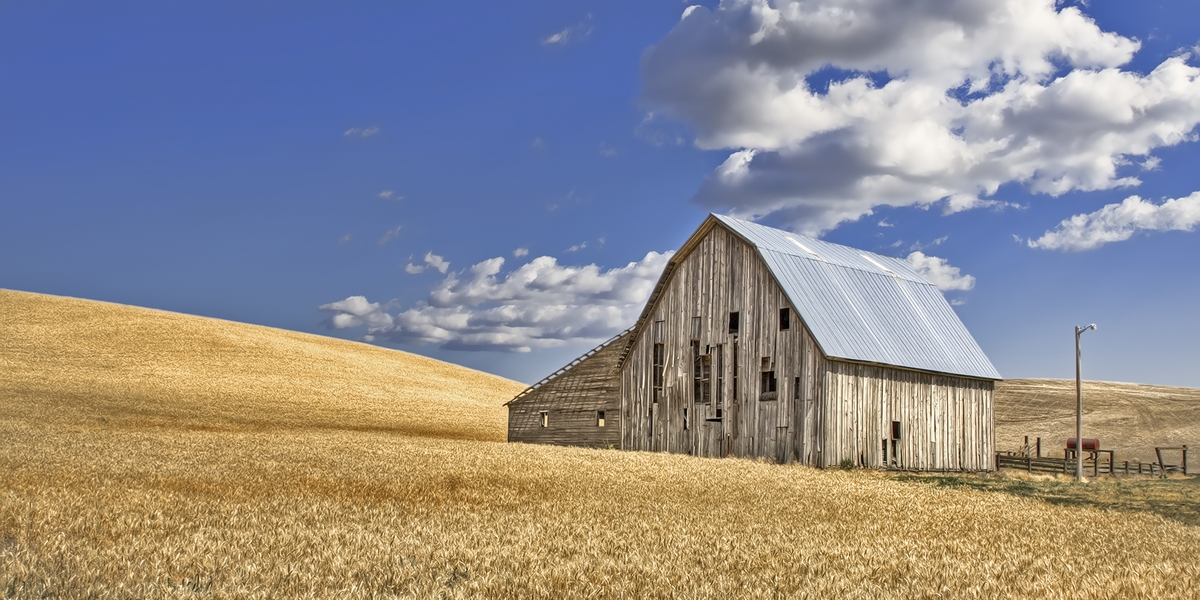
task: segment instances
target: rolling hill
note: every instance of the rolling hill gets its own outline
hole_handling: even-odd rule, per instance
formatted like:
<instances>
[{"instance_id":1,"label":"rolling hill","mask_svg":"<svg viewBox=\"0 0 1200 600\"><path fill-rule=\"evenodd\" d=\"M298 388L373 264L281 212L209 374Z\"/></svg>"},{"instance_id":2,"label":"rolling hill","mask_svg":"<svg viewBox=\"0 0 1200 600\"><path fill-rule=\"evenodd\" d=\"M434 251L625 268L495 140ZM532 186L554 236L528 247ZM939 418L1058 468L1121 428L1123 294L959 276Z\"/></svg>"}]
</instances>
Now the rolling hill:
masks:
<instances>
[{"instance_id":1,"label":"rolling hill","mask_svg":"<svg viewBox=\"0 0 1200 600\"><path fill-rule=\"evenodd\" d=\"M1097 381L1085 381L1083 385L1084 409L1084 437L1100 439L1101 448L1114 450L1116 460L1155 461L1155 446L1177 446L1188 444L1197 449L1194 464L1200 465L1200 389ZM995 394L997 437L997 449L1014 450L1023 444L1024 436L1029 436L1032 446L1036 437L1043 437L1043 455L1061 457L1067 437L1075 437L1075 414L1076 400L1074 380L1017 379L999 382Z\"/></svg>"},{"instance_id":2,"label":"rolling hill","mask_svg":"<svg viewBox=\"0 0 1200 600\"><path fill-rule=\"evenodd\" d=\"M1162 507L1196 504L1192 480L1102 482L1079 486L1015 478L1017 494L982 491L975 483L1005 485L1005 476L905 477L874 471L819 470L754 461L504 443L504 403L522 384L409 354L316 336L125 306L0 290L0 595L9 598L79 597L616 598L936 597L1189 598L1200 585L1200 526ZM1148 498L1153 507L1113 510L1089 497L1076 502L1070 495ZM1054 492L1046 497L1021 497L1041 488Z\"/></svg>"},{"instance_id":3,"label":"rolling hill","mask_svg":"<svg viewBox=\"0 0 1200 600\"><path fill-rule=\"evenodd\" d=\"M520 383L413 354L326 337L110 303L0 290L0 371L1 418L19 418L75 424L101 421L115 426L189 428L241 431L327 428L390 432L459 439L504 441L507 416L502 404L526 387Z\"/></svg>"}]
</instances>

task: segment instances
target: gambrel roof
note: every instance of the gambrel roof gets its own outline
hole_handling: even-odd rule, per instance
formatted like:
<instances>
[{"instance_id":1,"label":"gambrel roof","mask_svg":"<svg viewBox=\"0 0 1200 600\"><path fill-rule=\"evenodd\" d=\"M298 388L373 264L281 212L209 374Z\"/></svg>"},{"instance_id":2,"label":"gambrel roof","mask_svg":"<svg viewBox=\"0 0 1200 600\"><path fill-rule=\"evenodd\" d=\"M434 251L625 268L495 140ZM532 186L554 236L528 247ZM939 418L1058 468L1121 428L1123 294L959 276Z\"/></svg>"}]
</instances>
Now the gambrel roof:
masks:
<instances>
[{"instance_id":1,"label":"gambrel roof","mask_svg":"<svg viewBox=\"0 0 1200 600\"><path fill-rule=\"evenodd\" d=\"M823 241L726 216L711 215L669 264L638 322L638 332L673 269L696 242L717 225L724 226L756 249L827 357L985 379L1002 379L997 371L939 290L917 273L907 261Z\"/></svg>"}]
</instances>

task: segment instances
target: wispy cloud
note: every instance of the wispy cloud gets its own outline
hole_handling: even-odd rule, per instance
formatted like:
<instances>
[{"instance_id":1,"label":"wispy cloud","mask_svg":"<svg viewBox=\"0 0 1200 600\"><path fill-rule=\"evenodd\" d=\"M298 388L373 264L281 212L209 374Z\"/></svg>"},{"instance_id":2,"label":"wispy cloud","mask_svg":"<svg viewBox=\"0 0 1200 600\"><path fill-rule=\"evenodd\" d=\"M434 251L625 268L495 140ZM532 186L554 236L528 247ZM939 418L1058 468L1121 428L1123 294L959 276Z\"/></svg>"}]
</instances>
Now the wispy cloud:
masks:
<instances>
[{"instance_id":1,"label":"wispy cloud","mask_svg":"<svg viewBox=\"0 0 1200 600\"><path fill-rule=\"evenodd\" d=\"M443 274L447 273L450 263L441 256L433 254L430 250L423 258L424 265L415 265L410 261L405 267L405 271L410 274L418 274L423 272L430 268L432 268Z\"/></svg>"},{"instance_id":2,"label":"wispy cloud","mask_svg":"<svg viewBox=\"0 0 1200 600\"><path fill-rule=\"evenodd\" d=\"M890 223L886 218L881 220L877 223L878 228L879 227L887 228L891 227L894 227L894 224Z\"/></svg>"},{"instance_id":3,"label":"wispy cloud","mask_svg":"<svg viewBox=\"0 0 1200 600\"><path fill-rule=\"evenodd\" d=\"M403 200L405 196L396 194L393 190L383 190L377 195L381 198L386 199L393 199L397 201Z\"/></svg>"},{"instance_id":4,"label":"wispy cloud","mask_svg":"<svg viewBox=\"0 0 1200 600\"><path fill-rule=\"evenodd\" d=\"M617 154L616 149L605 144L601 142L599 149L599 153L603 156L607 157L611 157Z\"/></svg>"},{"instance_id":5,"label":"wispy cloud","mask_svg":"<svg viewBox=\"0 0 1200 600\"><path fill-rule=\"evenodd\" d=\"M579 244L574 245L564 251L569 253L576 252L583 249L587 248L587 242L583 242Z\"/></svg>"},{"instance_id":6,"label":"wispy cloud","mask_svg":"<svg viewBox=\"0 0 1200 600\"><path fill-rule=\"evenodd\" d=\"M402 225L397 225L396 227L390 230L383 235L378 241L378 245L382 246L385 245L397 237L402 228Z\"/></svg>"},{"instance_id":7,"label":"wispy cloud","mask_svg":"<svg viewBox=\"0 0 1200 600\"><path fill-rule=\"evenodd\" d=\"M908 255L907 260L919 274L942 291L967 291L973 289L976 279L970 275L962 275L958 267L951 266L946 259L926 255L919 250Z\"/></svg>"},{"instance_id":8,"label":"wispy cloud","mask_svg":"<svg viewBox=\"0 0 1200 600\"><path fill-rule=\"evenodd\" d=\"M339 244L343 244L348 242L351 241L353 234L348 233L343 236L339 239Z\"/></svg>"},{"instance_id":9,"label":"wispy cloud","mask_svg":"<svg viewBox=\"0 0 1200 600\"><path fill-rule=\"evenodd\" d=\"M1075 215L1062 221L1055 229L1047 231L1037 239L1029 239L1026 244L1032 248L1068 251L1081 251L1094 249L1108 243L1127 240L1139 231L1192 231L1200 221L1200 191L1183 198L1171 199L1159 204L1147 201L1135 195L1128 197L1120 203L1109 204L1092 213Z\"/></svg>"},{"instance_id":10,"label":"wispy cloud","mask_svg":"<svg viewBox=\"0 0 1200 600\"><path fill-rule=\"evenodd\" d=\"M438 344L445 349L522 352L578 341L594 342L604 340L633 323L672 253L650 252L641 260L619 268L602 269L596 265L564 266L548 255L537 258L503 275L504 257L487 259L462 272L451 272L431 289L427 299L404 311L392 314L390 305L369 302L364 296L354 296L318 307L331 314L326 325L333 329L367 327L363 340L402 343Z\"/></svg>"},{"instance_id":11,"label":"wispy cloud","mask_svg":"<svg viewBox=\"0 0 1200 600\"><path fill-rule=\"evenodd\" d=\"M349 137L357 137L364 138L373 136L377 134L381 131L377 125L364 128L352 128L348 129L344 132L344 136Z\"/></svg>"},{"instance_id":12,"label":"wispy cloud","mask_svg":"<svg viewBox=\"0 0 1200 600\"><path fill-rule=\"evenodd\" d=\"M920 251L927 248L940 245L946 241L947 241L949 236L943 236L932 241L927 244L922 244L919 240L913 243L910 247L910 251Z\"/></svg>"},{"instance_id":13,"label":"wispy cloud","mask_svg":"<svg viewBox=\"0 0 1200 600\"><path fill-rule=\"evenodd\" d=\"M592 31L592 14L588 13L580 22L576 23L548 36L542 40L542 44L548 46L559 45L563 45L586 38Z\"/></svg>"},{"instance_id":14,"label":"wispy cloud","mask_svg":"<svg viewBox=\"0 0 1200 600\"><path fill-rule=\"evenodd\" d=\"M515 249L512 253L514 257L519 258L526 256L530 253L527 247L520 247Z\"/></svg>"}]
</instances>

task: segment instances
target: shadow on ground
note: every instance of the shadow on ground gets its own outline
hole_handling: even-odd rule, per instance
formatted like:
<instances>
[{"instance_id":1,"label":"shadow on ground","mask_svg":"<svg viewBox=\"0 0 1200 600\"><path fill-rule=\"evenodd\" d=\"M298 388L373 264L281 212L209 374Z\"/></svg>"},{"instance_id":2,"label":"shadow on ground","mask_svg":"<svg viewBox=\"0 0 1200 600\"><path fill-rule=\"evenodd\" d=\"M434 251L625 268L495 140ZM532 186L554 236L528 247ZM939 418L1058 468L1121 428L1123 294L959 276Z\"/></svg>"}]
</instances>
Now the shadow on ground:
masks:
<instances>
[{"instance_id":1,"label":"shadow on ground","mask_svg":"<svg viewBox=\"0 0 1200 600\"><path fill-rule=\"evenodd\" d=\"M1104 477L1082 484L1063 478L1022 478L1003 473L986 475L928 475L906 474L895 476L898 481L945 487L974 489L982 491L1006 493L1014 496L1038 499L1054 505L1091 507L1121 511L1151 513L1186 525L1200 527L1200 476L1173 476L1167 479L1153 478L1120 478Z\"/></svg>"}]
</instances>

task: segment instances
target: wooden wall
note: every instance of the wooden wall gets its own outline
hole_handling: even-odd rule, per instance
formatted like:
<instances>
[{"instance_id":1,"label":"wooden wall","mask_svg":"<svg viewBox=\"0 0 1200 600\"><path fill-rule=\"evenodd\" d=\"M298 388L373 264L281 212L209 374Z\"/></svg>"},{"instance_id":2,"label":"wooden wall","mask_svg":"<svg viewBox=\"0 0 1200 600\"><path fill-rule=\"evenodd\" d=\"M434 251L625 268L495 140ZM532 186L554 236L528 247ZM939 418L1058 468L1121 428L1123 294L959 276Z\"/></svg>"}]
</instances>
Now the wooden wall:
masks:
<instances>
[{"instance_id":1,"label":"wooden wall","mask_svg":"<svg viewBox=\"0 0 1200 600\"><path fill-rule=\"evenodd\" d=\"M702 456L760 456L783 462L796 460L815 465L820 444L817 403L823 383L824 361L816 344L755 249L722 227L714 227L681 261L657 301L622 369L622 436L623 448L684 453ZM699 340L701 354L711 355L711 402L698 404L694 398L692 340ZM653 344L664 343L665 359L661 400L653 403ZM760 394L762 371L773 371L778 385L774 397ZM790 329L781 330L778 311L784 307L792 311ZM736 335L729 332L729 312L739 312L739 330ZM734 362L738 366L735 389Z\"/></svg>"},{"instance_id":2,"label":"wooden wall","mask_svg":"<svg viewBox=\"0 0 1200 600\"><path fill-rule=\"evenodd\" d=\"M637 336L621 372L621 447L628 449L684 453L702 456L748 456L827 467L840 465L844 459L863 466L927 470L988 470L995 447L992 408L993 382L827 359L754 248L721 226L716 226L682 257ZM698 402L694 389L693 340L698 340L701 353L711 356L710 402ZM654 345L661 343L664 353L661 397L654 403ZM775 395L763 394L761 372L773 371L777 383ZM790 329L780 330L780 308L791 309ZM739 333L729 333L729 312L739 312ZM901 437L892 444L892 421L900 421Z\"/></svg>"},{"instance_id":3,"label":"wooden wall","mask_svg":"<svg viewBox=\"0 0 1200 600\"><path fill-rule=\"evenodd\" d=\"M626 338L621 338L611 343L569 370L509 404L508 441L605 448L620 446L620 379L616 369L620 355L625 346ZM605 411L605 425L601 428L597 422L597 411ZM542 427L541 414L544 410L548 415L547 427Z\"/></svg>"},{"instance_id":4,"label":"wooden wall","mask_svg":"<svg viewBox=\"0 0 1200 600\"><path fill-rule=\"evenodd\" d=\"M822 407L825 417L823 446L828 449L820 466L836 466L847 459L860 466L943 471L957 470L980 471L993 469L995 436L993 405L994 381L933 374L879 366L828 360L824 387L827 393ZM899 422L900 438L892 443L892 422Z\"/></svg>"}]
</instances>

